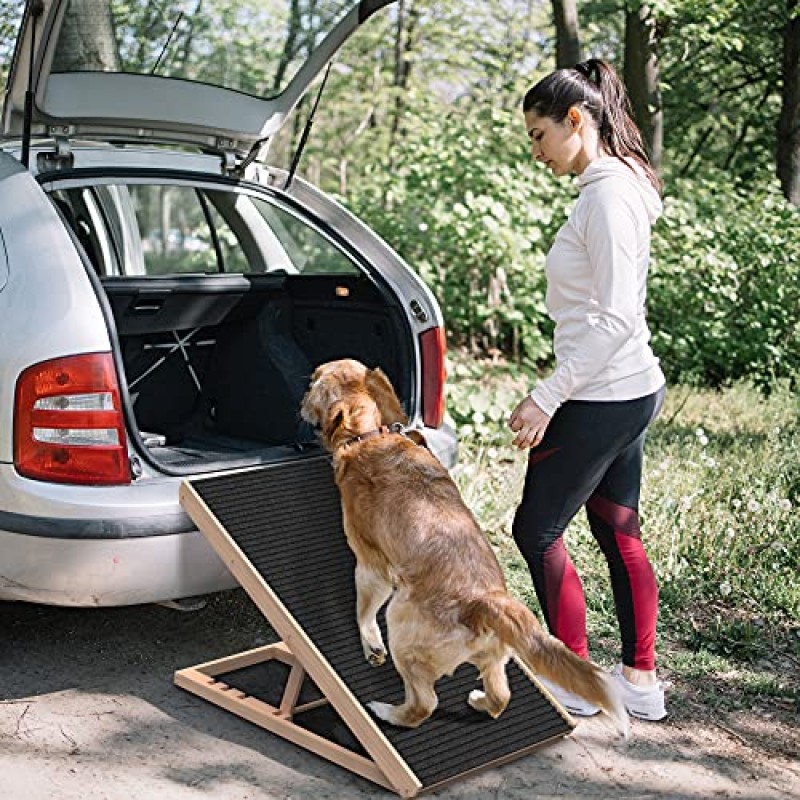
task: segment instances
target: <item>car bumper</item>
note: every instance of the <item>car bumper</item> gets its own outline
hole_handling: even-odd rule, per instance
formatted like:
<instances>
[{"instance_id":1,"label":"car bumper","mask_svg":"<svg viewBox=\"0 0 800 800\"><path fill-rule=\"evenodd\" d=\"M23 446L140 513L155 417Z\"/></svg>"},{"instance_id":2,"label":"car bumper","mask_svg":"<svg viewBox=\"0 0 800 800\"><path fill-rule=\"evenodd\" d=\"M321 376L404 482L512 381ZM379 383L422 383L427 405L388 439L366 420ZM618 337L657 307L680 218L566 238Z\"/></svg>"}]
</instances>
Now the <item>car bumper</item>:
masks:
<instances>
[{"instance_id":1,"label":"car bumper","mask_svg":"<svg viewBox=\"0 0 800 800\"><path fill-rule=\"evenodd\" d=\"M232 588L237 583L202 535L197 530L186 533L122 539L62 539L0 531L0 600L24 601L63 606L120 606L159 602Z\"/></svg>"},{"instance_id":2,"label":"car bumper","mask_svg":"<svg viewBox=\"0 0 800 800\"><path fill-rule=\"evenodd\" d=\"M445 467L449 470L453 469L457 461L458 453L458 439L454 430L447 425L442 425L442 427L435 429L427 427L423 427L421 431L425 438L429 448L437 457Z\"/></svg>"},{"instance_id":3,"label":"car bumper","mask_svg":"<svg viewBox=\"0 0 800 800\"><path fill-rule=\"evenodd\" d=\"M76 487L25 480L5 464L0 466L0 600L24 601L63 606L120 606L173 600L235 587L236 581L178 503L179 479L148 481L125 487ZM455 465L458 449L457 437L450 428L422 429L430 448L448 469Z\"/></svg>"}]
</instances>

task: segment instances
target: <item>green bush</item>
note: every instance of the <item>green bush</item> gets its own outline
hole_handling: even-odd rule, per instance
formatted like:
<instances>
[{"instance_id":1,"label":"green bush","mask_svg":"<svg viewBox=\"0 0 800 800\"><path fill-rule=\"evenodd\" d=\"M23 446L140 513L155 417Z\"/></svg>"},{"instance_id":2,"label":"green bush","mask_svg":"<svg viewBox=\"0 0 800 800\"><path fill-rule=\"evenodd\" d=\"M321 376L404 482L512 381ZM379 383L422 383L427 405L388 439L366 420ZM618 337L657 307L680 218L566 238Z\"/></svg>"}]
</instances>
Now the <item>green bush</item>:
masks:
<instances>
[{"instance_id":1,"label":"green bush","mask_svg":"<svg viewBox=\"0 0 800 800\"><path fill-rule=\"evenodd\" d=\"M517 404L530 392L534 382L525 371L508 362L494 363L488 360L471 357L462 351L451 350L448 357L447 372L447 420L458 432L461 438L475 438L485 442L499 441L506 442L509 438L507 421Z\"/></svg>"},{"instance_id":2,"label":"green bush","mask_svg":"<svg viewBox=\"0 0 800 800\"><path fill-rule=\"evenodd\" d=\"M347 204L378 231L430 285L443 308L451 341L485 353L504 352L519 361L542 362L550 357L552 327L544 306L544 255L563 218L571 193L533 165L526 151L526 139L521 114L468 102L447 117L438 113L414 122L390 172L378 166L360 179L357 191L346 198Z\"/></svg>"},{"instance_id":3,"label":"green bush","mask_svg":"<svg viewBox=\"0 0 800 800\"><path fill-rule=\"evenodd\" d=\"M544 257L576 196L574 183L555 180L548 171L532 163L520 114L516 109L498 109L479 101L465 101L452 113L417 112L391 168L374 164L345 202L376 229L430 285L442 306L451 343L491 357L503 356L532 370L549 368L552 357L552 324L545 310ZM670 380L718 387L745 377L767 391L783 379L796 380L800 372L800 246L798 210L787 203L770 176L749 184L732 184L729 173L707 173L701 178L668 180L664 215L654 230L648 307L654 347Z\"/></svg>"},{"instance_id":4,"label":"green bush","mask_svg":"<svg viewBox=\"0 0 800 800\"><path fill-rule=\"evenodd\" d=\"M649 290L649 315L654 347L671 379L717 386L747 377L763 390L771 388L782 378L795 380L800 373L800 272L800 213L784 200L776 184L728 186L724 174L711 179L677 181L666 198L664 219L655 228Z\"/></svg>"}]
</instances>

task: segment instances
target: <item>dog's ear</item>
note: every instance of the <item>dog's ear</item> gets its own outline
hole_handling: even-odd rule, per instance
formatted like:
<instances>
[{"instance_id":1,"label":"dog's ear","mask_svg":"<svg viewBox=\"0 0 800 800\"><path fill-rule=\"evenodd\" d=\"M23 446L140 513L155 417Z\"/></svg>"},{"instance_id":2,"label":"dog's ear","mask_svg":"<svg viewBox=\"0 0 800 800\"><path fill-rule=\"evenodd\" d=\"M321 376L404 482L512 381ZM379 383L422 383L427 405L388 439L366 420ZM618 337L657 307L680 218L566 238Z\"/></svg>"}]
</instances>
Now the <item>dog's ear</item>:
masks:
<instances>
[{"instance_id":1,"label":"dog's ear","mask_svg":"<svg viewBox=\"0 0 800 800\"><path fill-rule=\"evenodd\" d=\"M383 371L378 367L367 371L365 378L365 384L367 391L375 403L381 416L381 424L388 425L395 423L407 424L408 418L403 409L391 383Z\"/></svg>"},{"instance_id":2,"label":"dog's ear","mask_svg":"<svg viewBox=\"0 0 800 800\"><path fill-rule=\"evenodd\" d=\"M333 436L339 428L346 424L348 416L348 410L345 403L337 402L331 408L327 420L323 421L322 432L325 439L330 442Z\"/></svg>"}]
</instances>

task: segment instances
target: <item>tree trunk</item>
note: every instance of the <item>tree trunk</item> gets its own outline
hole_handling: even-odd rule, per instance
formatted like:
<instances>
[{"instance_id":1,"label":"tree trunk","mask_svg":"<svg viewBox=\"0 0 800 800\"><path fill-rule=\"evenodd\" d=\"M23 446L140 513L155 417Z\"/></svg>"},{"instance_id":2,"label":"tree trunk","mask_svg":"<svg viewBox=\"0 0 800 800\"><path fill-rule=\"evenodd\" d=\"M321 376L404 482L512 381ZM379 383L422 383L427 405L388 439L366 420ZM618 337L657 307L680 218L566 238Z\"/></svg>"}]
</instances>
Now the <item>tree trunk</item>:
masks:
<instances>
[{"instance_id":1,"label":"tree trunk","mask_svg":"<svg viewBox=\"0 0 800 800\"><path fill-rule=\"evenodd\" d=\"M658 62L656 50L657 41L655 20L651 7L646 3L642 3L638 9L626 11L624 77L631 103L634 118L642 133L651 162L657 171L661 167L663 151L663 106L659 86Z\"/></svg>"},{"instance_id":2,"label":"tree trunk","mask_svg":"<svg viewBox=\"0 0 800 800\"><path fill-rule=\"evenodd\" d=\"M115 39L112 14L109 4L95 0L71 0L69 14L65 19L61 29L58 49L54 57L53 72L66 72L83 70L120 72L119 58Z\"/></svg>"},{"instance_id":3,"label":"tree trunk","mask_svg":"<svg viewBox=\"0 0 800 800\"><path fill-rule=\"evenodd\" d=\"M778 124L777 159L776 157L777 172L784 195L794 206L800 206L800 12L797 0L787 0L788 17L783 36L783 73L782 106Z\"/></svg>"},{"instance_id":4,"label":"tree trunk","mask_svg":"<svg viewBox=\"0 0 800 800\"><path fill-rule=\"evenodd\" d=\"M581 61L581 52L577 9L575 0L552 0L553 13L556 31L556 65L557 69L573 67Z\"/></svg>"},{"instance_id":5,"label":"tree trunk","mask_svg":"<svg viewBox=\"0 0 800 800\"><path fill-rule=\"evenodd\" d=\"M203 11L202 6L204 0L198 0L194 12L189 15L188 24L188 29L185 35L182 43L180 56L177 60L177 74L186 77L186 68L193 53L192 53L195 31L195 20L201 19Z\"/></svg>"},{"instance_id":6,"label":"tree trunk","mask_svg":"<svg viewBox=\"0 0 800 800\"><path fill-rule=\"evenodd\" d=\"M283 83L290 63L297 53L299 36L302 31L302 16L299 0L292 0L291 2L284 47L273 82L273 92L278 93L283 87Z\"/></svg>"},{"instance_id":7,"label":"tree trunk","mask_svg":"<svg viewBox=\"0 0 800 800\"><path fill-rule=\"evenodd\" d=\"M393 88L395 95L395 99L389 138L389 153L390 169L394 169L394 152L402 131L401 124L406 105L405 97L408 87L411 69L411 63L408 57L413 50L416 43L415 39L416 27L419 20L419 10L411 4L411 0L399 0L397 12L398 16L394 52Z\"/></svg>"},{"instance_id":8,"label":"tree trunk","mask_svg":"<svg viewBox=\"0 0 800 800\"><path fill-rule=\"evenodd\" d=\"M162 254L167 254L170 248L170 231L172 227L172 201L171 193L169 187L162 187L159 196L159 217L161 234L160 245Z\"/></svg>"}]
</instances>

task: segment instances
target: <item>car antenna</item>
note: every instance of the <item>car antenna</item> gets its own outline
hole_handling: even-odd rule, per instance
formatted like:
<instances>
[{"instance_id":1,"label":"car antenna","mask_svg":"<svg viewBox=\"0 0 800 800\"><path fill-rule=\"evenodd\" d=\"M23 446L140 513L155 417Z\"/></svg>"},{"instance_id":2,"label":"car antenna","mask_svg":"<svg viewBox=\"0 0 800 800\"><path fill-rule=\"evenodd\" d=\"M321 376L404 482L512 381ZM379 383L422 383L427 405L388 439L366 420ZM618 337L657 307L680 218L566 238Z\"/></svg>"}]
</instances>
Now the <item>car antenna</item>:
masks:
<instances>
[{"instance_id":1,"label":"car antenna","mask_svg":"<svg viewBox=\"0 0 800 800\"><path fill-rule=\"evenodd\" d=\"M292 160L288 176L284 188L285 192L290 189L304 149L308 139L313 123L314 117L318 107L330 73L333 61L329 62L313 107L308 118L297 149Z\"/></svg>"},{"instance_id":2,"label":"car antenna","mask_svg":"<svg viewBox=\"0 0 800 800\"><path fill-rule=\"evenodd\" d=\"M28 169L29 163L34 96L33 88L34 80L34 62L36 51L36 25L39 18L44 13L44 5L43 0L33 0L29 8L32 19L30 57L29 65L28 84L25 96L23 123L23 133L21 159L22 164Z\"/></svg>"},{"instance_id":3,"label":"car antenna","mask_svg":"<svg viewBox=\"0 0 800 800\"><path fill-rule=\"evenodd\" d=\"M155 63L151 70L150 75L155 75L167 50L180 23L184 15L184 11L180 11L161 50Z\"/></svg>"}]
</instances>

